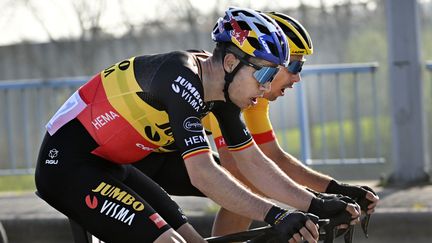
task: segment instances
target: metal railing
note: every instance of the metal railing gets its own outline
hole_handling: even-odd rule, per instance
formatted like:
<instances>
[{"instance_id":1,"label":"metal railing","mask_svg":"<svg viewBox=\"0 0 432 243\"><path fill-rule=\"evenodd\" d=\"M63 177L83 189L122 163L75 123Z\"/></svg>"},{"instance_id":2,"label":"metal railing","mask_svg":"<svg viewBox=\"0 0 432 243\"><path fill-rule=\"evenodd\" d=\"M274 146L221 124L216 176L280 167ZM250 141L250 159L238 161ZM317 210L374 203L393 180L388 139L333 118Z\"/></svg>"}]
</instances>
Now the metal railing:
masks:
<instances>
[{"instance_id":1,"label":"metal railing","mask_svg":"<svg viewBox=\"0 0 432 243\"><path fill-rule=\"evenodd\" d=\"M430 70L431 72L432 70L432 61L427 61L426 64L426 68Z\"/></svg>"},{"instance_id":2,"label":"metal railing","mask_svg":"<svg viewBox=\"0 0 432 243\"><path fill-rule=\"evenodd\" d=\"M75 90L84 83L87 78L81 77L56 80L30 80L8 81L0 82L0 95L1 103L0 110L2 117L0 120L0 157L0 175L23 174L33 173L39 147L42 139L45 133L44 127L48 119L69 96Z\"/></svg>"},{"instance_id":3,"label":"metal railing","mask_svg":"<svg viewBox=\"0 0 432 243\"><path fill-rule=\"evenodd\" d=\"M429 82L425 82L424 84L425 92L424 90L425 98L425 103L424 108L426 116L427 127L426 131L428 135L428 140L429 151L432 151L432 60L426 62L426 68L429 74L428 76L429 80ZM430 169L430 173L432 174L432 163L429 169ZM432 156L432 154L429 154L429 156Z\"/></svg>"},{"instance_id":4,"label":"metal railing","mask_svg":"<svg viewBox=\"0 0 432 243\"><path fill-rule=\"evenodd\" d=\"M296 85L297 126L300 130L300 157L305 163L314 165L325 164L357 164L380 163L385 162L381 146L380 107L377 91L376 71L378 63L362 63L360 64L316 65L306 66L302 73L303 80ZM281 101L276 113L286 113L287 102ZM369 111L363 111L364 97L361 101L360 92L366 97L369 107ZM369 119L370 127L366 132L362 124L365 117ZM367 142L369 148L367 152L365 148L365 131L372 141ZM329 126L333 126L334 134L328 134ZM282 142L289 145L290 141L282 136ZM351 103L351 109L347 111L346 103ZM350 82L349 90L343 85ZM327 89L331 84L332 90ZM310 116L315 117L312 122ZM360 81L359 75L363 75ZM352 127L347 130L347 126Z\"/></svg>"},{"instance_id":5,"label":"metal railing","mask_svg":"<svg viewBox=\"0 0 432 243\"><path fill-rule=\"evenodd\" d=\"M307 66L302 72L304 80L296 85L295 93L296 97L293 102L296 106L289 105L297 115L301 142L300 149L301 158L309 164L356 163L384 162L381 156L380 131L378 124L379 107L376 90L375 73L378 65L374 62L365 64L354 64ZM0 122L0 136L4 139L0 140L0 175L21 174L33 173L40 143L45 133L44 126L48 120L60 106L88 77L78 77L69 79L49 80L28 80L0 82L0 95L1 101L0 111L2 115ZM360 121L363 116L360 111L359 92L360 82L370 82L371 90L368 100L373 103L374 143L376 150L373 157L365 155L363 146L364 142ZM343 79L343 75L353 75L353 92L347 96L353 97L355 116L353 121L356 138L356 158L347 157L345 136L343 127L346 119L342 105L344 98L342 94L342 84L347 82ZM337 124L339 133L338 156L332 158L329 154L329 139L325 131L326 124L335 120ZM331 106L331 110L336 112L333 117L326 113L324 102L326 93L323 92L324 82L333 83L336 93L331 95L336 97L336 105ZM284 113L280 109L286 109L288 98L278 99L279 104L271 105L279 112L270 112L272 123L278 119L282 120L278 124L285 124L287 117L283 117ZM316 132L310 132L316 126L321 128L319 151L321 155L313 157L311 151L316 148L312 144L312 137L317 137ZM369 74L371 78L367 80L358 80L358 75ZM311 121L311 114L319 114L315 121ZM280 132L283 127L275 124L275 130ZM313 107L317 112L309 113ZM272 117L276 115L281 115L275 119ZM326 78L331 77L327 82Z\"/></svg>"}]
</instances>

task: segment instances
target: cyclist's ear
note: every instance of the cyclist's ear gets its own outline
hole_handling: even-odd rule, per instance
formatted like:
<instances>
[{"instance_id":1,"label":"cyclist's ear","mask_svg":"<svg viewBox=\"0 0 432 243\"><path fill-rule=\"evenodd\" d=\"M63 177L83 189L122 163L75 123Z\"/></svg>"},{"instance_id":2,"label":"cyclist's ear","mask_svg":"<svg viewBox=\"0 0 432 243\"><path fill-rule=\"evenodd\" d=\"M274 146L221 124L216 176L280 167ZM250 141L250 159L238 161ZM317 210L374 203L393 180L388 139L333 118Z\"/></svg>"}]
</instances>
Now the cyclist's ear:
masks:
<instances>
[{"instance_id":1,"label":"cyclist's ear","mask_svg":"<svg viewBox=\"0 0 432 243\"><path fill-rule=\"evenodd\" d=\"M239 63L240 61L234 54L227 52L225 55L223 65L225 71L229 73L231 73Z\"/></svg>"}]
</instances>

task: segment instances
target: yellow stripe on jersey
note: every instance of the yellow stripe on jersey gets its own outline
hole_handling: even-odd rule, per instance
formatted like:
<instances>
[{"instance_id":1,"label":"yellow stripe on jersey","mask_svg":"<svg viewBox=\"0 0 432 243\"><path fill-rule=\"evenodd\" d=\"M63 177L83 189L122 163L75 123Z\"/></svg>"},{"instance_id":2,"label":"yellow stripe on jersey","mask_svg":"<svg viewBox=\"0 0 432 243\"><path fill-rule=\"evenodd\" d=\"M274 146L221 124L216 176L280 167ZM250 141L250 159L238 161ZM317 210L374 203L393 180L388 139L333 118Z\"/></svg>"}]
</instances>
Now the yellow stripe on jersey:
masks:
<instances>
[{"instance_id":1,"label":"yellow stripe on jersey","mask_svg":"<svg viewBox=\"0 0 432 243\"><path fill-rule=\"evenodd\" d=\"M234 147L228 146L228 149L231 151L239 151L249 147L253 145L254 141L252 138L251 139L247 141L242 144L238 145Z\"/></svg>"},{"instance_id":2,"label":"yellow stripe on jersey","mask_svg":"<svg viewBox=\"0 0 432 243\"><path fill-rule=\"evenodd\" d=\"M270 120L269 119L269 101L264 98L259 98L256 105L243 110L243 116L245 120L247 128L253 136L256 143L259 144L274 140L275 138ZM217 147L225 146L225 142L222 142L223 140L222 134L217 120L215 116L211 113L210 113L202 119L203 124L205 124L206 130L210 129L214 139Z\"/></svg>"},{"instance_id":3,"label":"yellow stripe on jersey","mask_svg":"<svg viewBox=\"0 0 432 243\"><path fill-rule=\"evenodd\" d=\"M182 156L184 160L192 157L202 153L210 153L210 148L206 147L208 148L204 148L196 150L190 152L186 151L186 152L182 154Z\"/></svg>"},{"instance_id":4,"label":"yellow stripe on jersey","mask_svg":"<svg viewBox=\"0 0 432 243\"><path fill-rule=\"evenodd\" d=\"M156 109L144 102L136 93L138 92L142 92L142 90L135 78L133 64L134 58L123 61L105 70L102 74L102 82L107 98L112 106L130 123L140 135L155 144L162 146L164 146L174 142L172 136L168 136L163 129L164 125L168 124L169 119L167 113ZM146 128L151 130L147 133L151 136L158 134L158 139L151 138L146 135Z\"/></svg>"}]
</instances>

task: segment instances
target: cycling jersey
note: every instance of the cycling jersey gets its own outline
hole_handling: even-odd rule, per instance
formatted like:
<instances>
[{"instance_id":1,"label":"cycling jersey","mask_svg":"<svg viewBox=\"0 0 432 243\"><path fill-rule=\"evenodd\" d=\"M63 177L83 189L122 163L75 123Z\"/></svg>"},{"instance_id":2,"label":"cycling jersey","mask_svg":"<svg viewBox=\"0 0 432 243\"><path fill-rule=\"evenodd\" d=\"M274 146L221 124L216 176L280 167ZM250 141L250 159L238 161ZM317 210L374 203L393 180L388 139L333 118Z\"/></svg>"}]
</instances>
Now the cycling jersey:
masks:
<instances>
[{"instance_id":1,"label":"cycling jersey","mask_svg":"<svg viewBox=\"0 0 432 243\"><path fill-rule=\"evenodd\" d=\"M143 158L151 152L160 151L171 151L178 148L184 158L204 152L209 152L209 147L204 135L200 119L206 115L211 108L218 117L231 147L240 149L252 144L250 136L239 118L239 109L233 105L223 102L204 102L203 87L199 76L200 68L195 56L186 52L174 52L166 54L137 57L125 60L105 69L80 88L63 106L54 116L47 125L48 132L52 135L63 125L75 117L82 123L99 146L92 153L108 160L119 163L131 163Z\"/></svg>"},{"instance_id":2,"label":"cycling jersey","mask_svg":"<svg viewBox=\"0 0 432 243\"><path fill-rule=\"evenodd\" d=\"M235 150L241 150L253 144L252 138L240 118L240 109L233 104L220 101L205 102L200 73L200 64L197 58L206 55L187 52L173 52L163 54L133 57L106 68L77 90L56 113L47 124L47 131L39 153L35 176L36 186L42 197L51 205L86 228L90 232L106 242L152 242L170 228L176 229L188 222L179 207L156 182L165 186L170 193L203 196L190 182L183 160L201 153L209 153L210 149L200 120L212 110L221 125L221 132L226 138L228 145ZM139 167L141 171L129 164L142 161ZM173 153L155 153L173 151Z\"/></svg>"},{"instance_id":3,"label":"cycling jersey","mask_svg":"<svg viewBox=\"0 0 432 243\"><path fill-rule=\"evenodd\" d=\"M258 144L262 144L276 139L269 117L269 101L264 98L258 98L256 105L243 110L243 117L246 123L247 128L251 133L255 142ZM226 146L225 137L220 130L218 122L214 115L211 113L203 118L202 121L207 131L212 134L217 148L221 147Z\"/></svg>"}]
</instances>

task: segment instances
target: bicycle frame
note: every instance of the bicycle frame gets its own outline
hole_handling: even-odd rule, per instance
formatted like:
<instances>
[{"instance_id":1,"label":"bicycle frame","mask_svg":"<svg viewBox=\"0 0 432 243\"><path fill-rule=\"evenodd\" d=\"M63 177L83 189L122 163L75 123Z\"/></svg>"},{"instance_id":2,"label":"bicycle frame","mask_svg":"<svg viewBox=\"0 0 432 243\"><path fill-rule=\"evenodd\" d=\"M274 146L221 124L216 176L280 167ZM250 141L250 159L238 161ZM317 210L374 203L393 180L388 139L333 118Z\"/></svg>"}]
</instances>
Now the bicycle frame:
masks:
<instances>
[{"instance_id":1,"label":"bicycle frame","mask_svg":"<svg viewBox=\"0 0 432 243\"><path fill-rule=\"evenodd\" d=\"M277 242L279 234L276 230L274 230L272 226L265 226L263 227L256 228L245 231L221 236L211 237L205 238L206 241L210 243L218 243L239 242L257 243L268 242ZM320 228L320 232L319 239L321 240L326 239L327 233L322 230L322 225L323 226L329 223L328 218L323 220L318 220L318 224Z\"/></svg>"}]
</instances>

